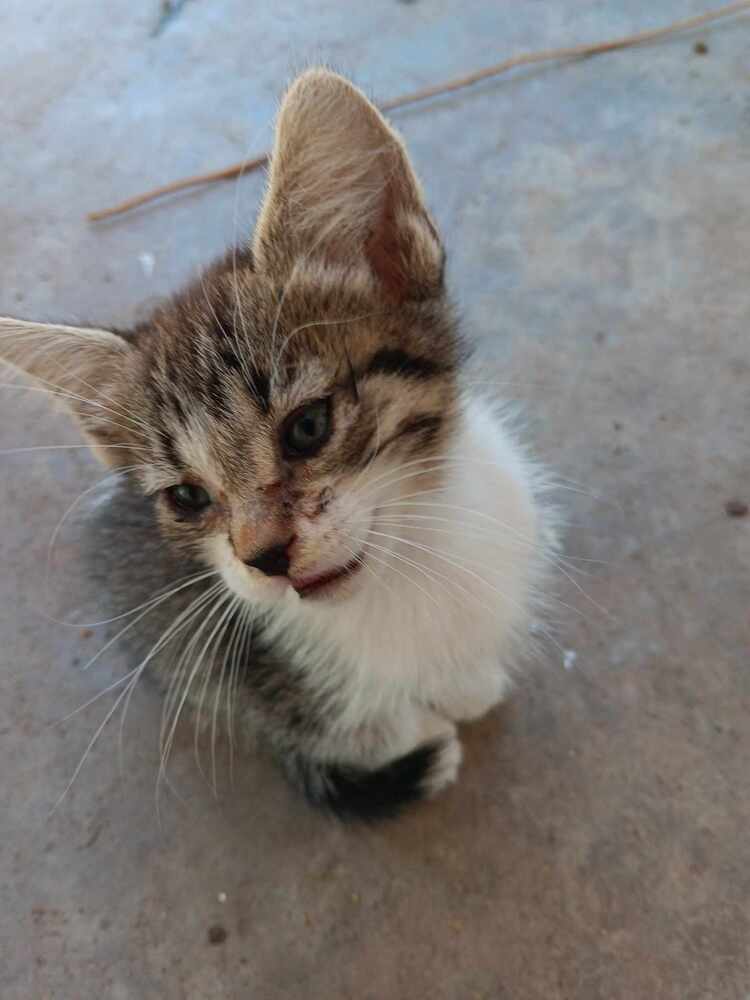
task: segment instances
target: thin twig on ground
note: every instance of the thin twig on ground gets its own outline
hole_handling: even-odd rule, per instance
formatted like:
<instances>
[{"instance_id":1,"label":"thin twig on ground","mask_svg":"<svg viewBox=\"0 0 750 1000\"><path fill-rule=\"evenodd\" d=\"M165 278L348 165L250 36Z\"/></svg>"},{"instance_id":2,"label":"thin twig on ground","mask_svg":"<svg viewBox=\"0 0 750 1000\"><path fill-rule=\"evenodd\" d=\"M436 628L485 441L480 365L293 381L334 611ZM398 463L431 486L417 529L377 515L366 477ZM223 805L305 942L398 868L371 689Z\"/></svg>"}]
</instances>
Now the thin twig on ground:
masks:
<instances>
[{"instance_id":1,"label":"thin twig on ground","mask_svg":"<svg viewBox=\"0 0 750 1000\"><path fill-rule=\"evenodd\" d=\"M426 87L381 103L380 109L386 112L432 98L446 95L523 66L587 57L655 42L676 33L695 29L709 23L750 9L750 0L739 0L714 10L678 21L662 27L598 43L582 43L578 45L520 54L453 80ZM194 175L171 182L137 195L109 208L89 213L88 219L95 222L117 216L162 197L188 188L235 178L259 168L268 162L269 153L262 153L254 158L245 160L214 171Z\"/></svg>"}]
</instances>

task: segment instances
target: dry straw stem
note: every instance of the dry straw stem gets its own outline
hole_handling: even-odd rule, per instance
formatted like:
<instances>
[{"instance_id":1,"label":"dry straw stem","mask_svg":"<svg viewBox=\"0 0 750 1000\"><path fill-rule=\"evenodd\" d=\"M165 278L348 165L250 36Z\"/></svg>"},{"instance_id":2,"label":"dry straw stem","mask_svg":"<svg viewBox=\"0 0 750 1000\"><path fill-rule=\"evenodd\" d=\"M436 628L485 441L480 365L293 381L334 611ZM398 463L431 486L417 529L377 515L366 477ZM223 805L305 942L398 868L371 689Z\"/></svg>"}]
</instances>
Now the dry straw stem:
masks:
<instances>
[{"instance_id":1,"label":"dry straw stem","mask_svg":"<svg viewBox=\"0 0 750 1000\"><path fill-rule=\"evenodd\" d=\"M669 24L662 27L598 43L583 43L573 46L520 54L453 80L423 88L380 104L380 109L385 112L432 98L449 94L487 79L493 78L519 67L586 57L654 42L671 35L700 27L706 24L750 9L750 0L740 0L714 10ZM195 175L171 182L128 199L108 209L92 212L88 216L89 221L99 221L119 215L167 195L192 187L235 178L263 166L268 160L268 152L255 157L214 171Z\"/></svg>"}]
</instances>

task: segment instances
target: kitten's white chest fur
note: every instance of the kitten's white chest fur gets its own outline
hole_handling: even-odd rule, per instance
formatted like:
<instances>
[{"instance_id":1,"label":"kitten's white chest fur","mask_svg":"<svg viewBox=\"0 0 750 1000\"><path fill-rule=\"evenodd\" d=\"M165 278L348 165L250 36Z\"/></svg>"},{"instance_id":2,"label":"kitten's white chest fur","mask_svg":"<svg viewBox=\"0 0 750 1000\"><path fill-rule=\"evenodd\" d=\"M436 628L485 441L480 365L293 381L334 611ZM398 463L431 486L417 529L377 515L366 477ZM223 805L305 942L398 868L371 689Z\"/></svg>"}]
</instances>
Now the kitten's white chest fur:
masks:
<instances>
[{"instance_id":1,"label":"kitten's white chest fur","mask_svg":"<svg viewBox=\"0 0 750 1000\"><path fill-rule=\"evenodd\" d=\"M479 717L501 700L509 684L510 674L527 639L532 607L554 536L538 500L540 477L509 432L496 407L482 398L466 398L462 405L460 428L444 461L445 479L440 490L380 508L371 536L382 549L368 549L371 569L353 596L339 603L313 604L298 602L280 612L279 631L299 668L343 705L341 731L355 731L373 720L400 719L409 730L403 745L413 740L414 706L430 709L428 730L438 718L456 721Z\"/></svg>"}]
</instances>

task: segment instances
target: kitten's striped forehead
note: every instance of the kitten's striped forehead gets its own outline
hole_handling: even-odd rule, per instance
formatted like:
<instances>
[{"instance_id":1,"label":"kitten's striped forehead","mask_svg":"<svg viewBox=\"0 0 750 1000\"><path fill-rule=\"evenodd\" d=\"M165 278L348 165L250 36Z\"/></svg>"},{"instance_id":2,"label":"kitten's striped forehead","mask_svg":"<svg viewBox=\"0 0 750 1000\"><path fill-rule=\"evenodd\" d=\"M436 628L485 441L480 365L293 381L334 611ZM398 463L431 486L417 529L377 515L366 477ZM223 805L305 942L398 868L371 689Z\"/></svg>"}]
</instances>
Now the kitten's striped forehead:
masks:
<instances>
[{"instance_id":1,"label":"kitten's striped forehead","mask_svg":"<svg viewBox=\"0 0 750 1000\"><path fill-rule=\"evenodd\" d=\"M445 385L453 382L460 358L450 310L442 301L395 308L373 295L365 282L342 282L340 274L300 271L281 289L254 272L251 255L246 251L227 257L154 317L152 330L139 333L148 349L144 381L154 428L154 447L165 477L187 473L213 480L246 482L263 477L275 460L275 429L286 414L307 401L336 392L354 397L361 391L365 398L356 423L328 463L350 466L360 461L380 419L380 433L403 433L413 422L426 439L439 425L453 397Z\"/></svg>"}]
</instances>

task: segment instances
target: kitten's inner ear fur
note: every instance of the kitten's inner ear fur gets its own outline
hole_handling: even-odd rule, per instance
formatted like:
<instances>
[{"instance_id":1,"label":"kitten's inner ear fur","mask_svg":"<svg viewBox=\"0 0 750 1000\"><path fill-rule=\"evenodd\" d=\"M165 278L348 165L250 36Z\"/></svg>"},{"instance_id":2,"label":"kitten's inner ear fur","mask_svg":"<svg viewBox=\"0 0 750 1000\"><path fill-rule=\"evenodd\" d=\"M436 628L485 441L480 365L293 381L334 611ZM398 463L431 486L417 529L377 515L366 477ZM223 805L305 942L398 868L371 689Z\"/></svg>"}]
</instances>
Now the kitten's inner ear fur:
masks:
<instances>
[{"instance_id":1,"label":"kitten's inner ear fur","mask_svg":"<svg viewBox=\"0 0 750 1000\"><path fill-rule=\"evenodd\" d=\"M284 98L278 120L268 188L254 237L254 255L258 268L282 284L289 279L294 269L306 263L356 268L374 278L387 297L395 301L426 298L441 291L444 254L437 233L424 204L420 187L401 140L378 111L356 87L334 73L322 69L309 71L297 79Z\"/></svg>"},{"instance_id":2,"label":"kitten's inner ear fur","mask_svg":"<svg viewBox=\"0 0 750 1000\"><path fill-rule=\"evenodd\" d=\"M133 460L127 449L137 446L136 423L110 393L122 378L123 369L133 350L126 340L116 334L104 330L35 323L0 317L0 362L4 361L36 380L54 397L61 399L78 420L98 457L107 465L122 466Z\"/></svg>"}]
</instances>

